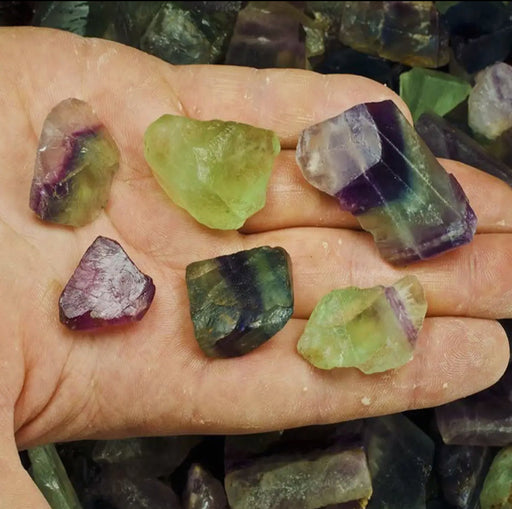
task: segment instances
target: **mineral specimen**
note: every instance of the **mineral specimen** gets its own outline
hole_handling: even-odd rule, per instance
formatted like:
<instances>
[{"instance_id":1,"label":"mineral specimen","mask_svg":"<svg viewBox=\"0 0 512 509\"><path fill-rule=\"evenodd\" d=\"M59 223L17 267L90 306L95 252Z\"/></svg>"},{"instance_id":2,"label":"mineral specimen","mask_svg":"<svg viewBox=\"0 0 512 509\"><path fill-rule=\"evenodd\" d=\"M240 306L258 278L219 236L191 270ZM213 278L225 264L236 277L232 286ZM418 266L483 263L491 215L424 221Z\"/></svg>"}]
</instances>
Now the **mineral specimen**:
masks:
<instances>
[{"instance_id":1,"label":"mineral specimen","mask_svg":"<svg viewBox=\"0 0 512 509\"><path fill-rule=\"evenodd\" d=\"M41 218L47 221L74 226L80 226L93 221L107 203L113 176L118 167L119 152L113 140L88 104L78 99L66 99L53 108L44 122L38 148L34 174L30 194L30 208Z\"/></svg>"},{"instance_id":2,"label":"mineral specimen","mask_svg":"<svg viewBox=\"0 0 512 509\"><path fill-rule=\"evenodd\" d=\"M512 168L495 157L482 146L467 134L437 115L430 113L423 113L416 124L417 131L432 152L435 156L459 161L472 166L488 173L512 185Z\"/></svg>"},{"instance_id":3,"label":"mineral specimen","mask_svg":"<svg viewBox=\"0 0 512 509\"><path fill-rule=\"evenodd\" d=\"M372 492L370 476L364 451L360 444L354 442L354 423L345 423L336 426L313 427L295 431L285 431L281 440L277 439L275 433L270 434L269 446L267 450L259 446L267 442L263 435L226 438L226 456L233 447L234 440L237 451L237 462L228 461L226 469L225 485L229 503L232 509L273 509L277 507L281 509L313 509L353 501L359 501L359 507L364 507ZM254 451L241 458L240 450ZM258 447L252 447L251 443L255 437ZM344 433L348 427L348 436Z\"/></svg>"},{"instance_id":4,"label":"mineral specimen","mask_svg":"<svg viewBox=\"0 0 512 509\"><path fill-rule=\"evenodd\" d=\"M299 68L305 69L306 62L305 33L299 23L307 18L300 10L287 2L249 2L247 6L239 12L226 57L225 64L248 66L260 68L272 67Z\"/></svg>"},{"instance_id":5,"label":"mineral specimen","mask_svg":"<svg viewBox=\"0 0 512 509\"><path fill-rule=\"evenodd\" d=\"M119 325L142 319L150 306L154 296L155 288L151 278L140 272L117 241L100 236L96 239L83 256L78 266L62 292L59 301L60 321L72 329L92 329L109 325Z\"/></svg>"},{"instance_id":6,"label":"mineral specimen","mask_svg":"<svg viewBox=\"0 0 512 509\"><path fill-rule=\"evenodd\" d=\"M242 226L246 219L264 206L267 186L275 158L280 150L279 140L273 132L239 123L216 120L205 122L172 115L164 115L149 126L145 134L145 156L157 180L175 204L185 209L199 222L211 228L224 229L236 229Z\"/></svg>"},{"instance_id":7,"label":"mineral specimen","mask_svg":"<svg viewBox=\"0 0 512 509\"><path fill-rule=\"evenodd\" d=\"M493 462L486 477L480 498L481 509L512 509L512 445L510 447L503 449L498 453Z\"/></svg>"},{"instance_id":8,"label":"mineral specimen","mask_svg":"<svg viewBox=\"0 0 512 509\"><path fill-rule=\"evenodd\" d=\"M343 43L357 50L414 66L429 67L441 67L449 61L448 44L448 33L440 19L439 14L431 1L418 2L400 1L351 1L343 3L340 39Z\"/></svg>"},{"instance_id":9,"label":"mineral specimen","mask_svg":"<svg viewBox=\"0 0 512 509\"><path fill-rule=\"evenodd\" d=\"M474 73L496 62L504 60L510 52L512 41L512 11L509 5L499 1L473 1L469 2L458 2L447 10L444 16L450 31L450 44L456 61L470 74Z\"/></svg>"},{"instance_id":10,"label":"mineral specimen","mask_svg":"<svg viewBox=\"0 0 512 509\"><path fill-rule=\"evenodd\" d=\"M426 487L432 467L434 452L434 443L430 438L401 414L366 420L365 427L365 444L372 481L373 493L367 509L425 509Z\"/></svg>"},{"instance_id":11,"label":"mineral specimen","mask_svg":"<svg viewBox=\"0 0 512 509\"><path fill-rule=\"evenodd\" d=\"M412 359L414 347L426 312L427 306L423 289L415 276L406 276L390 287L379 286L366 289L351 287L333 291L322 298L315 308L298 343L298 351L307 360L315 366L322 369L330 369L340 367L355 367L368 374L400 367Z\"/></svg>"},{"instance_id":12,"label":"mineral specimen","mask_svg":"<svg viewBox=\"0 0 512 509\"><path fill-rule=\"evenodd\" d=\"M439 430L445 443L452 444L486 446L505 446L512 443L512 361L502 378L493 386L479 393L436 408L436 417Z\"/></svg>"},{"instance_id":13,"label":"mineral specimen","mask_svg":"<svg viewBox=\"0 0 512 509\"><path fill-rule=\"evenodd\" d=\"M492 459L492 452L488 447L456 446L441 445L438 450L437 465L438 477L445 500L458 509L474 509L477 505L484 479Z\"/></svg>"},{"instance_id":14,"label":"mineral specimen","mask_svg":"<svg viewBox=\"0 0 512 509\"><path fill-rule=\"evenodd\" d=\"M266 246L189 264L186 270L186 279L190 303L190 310L196 337L201 348L210 357L228 357L239 356L249 352L264 343L284 327L293 312L293 297L290 259L285 250L279 247L273 248Z\"/></svg>"},{"instance_id":15,"label":"mineral specimen","mask_svg":"<svg viewBox=\"0 0 512 509\"><path fill-rule=\"evenodd\" d=\"M442 116L449 112L464 100L469 94L471 90L471 86L466 81L446 73L427 69L418 68L414 68L400 75L400 95L410 109L414 122L418 119L420 115L426 111L431 111Z\"/></svg>"},{"instance_id":16,"label":"mineral specimen","mask_svg":"<svg viewBox=\"0 0 512 509\"><path fill-rule=\"evenodd\" d=\"M27 450L31 463L31 474L35 482L52 508L53 509L81 509L82 507L54 445L46 445Z\"/></svg>"},{"instance_id":17,"label":"mineral specimen","mask_svg":"<svg viewBox=\"0 0 512 509\"><path fill-rule=\"evenodd\" d=\"M475 133L490 139L496 138L506 130L512 127L512 66L501 62L493 65L480 72L476 77L476 83L470 94L468 104L468 117L469 125Z\"/></svg>"},{"instance_id":18,"label":"mineral specimen","mask_svg":"<svg viewBox=\"0 0 512 509\"><path fill-rule=\"evenodd\" d=\"M172 436L168 437L149 437L102 441L96 442L92 454L92 459L100 465L113 465L135 478L144 478L168 476L180 465L189 453L200 441L199 437L193 436Z\"/></svg>"},{"instance_id":19,"label":"mineral specimen","mask_svg":"<svg viewBox=\"0 0 512 509\"><path fill-rule=\"evenodd\" d=\"M184 499L184 509L228 509L227 501L224 489L220 481L215 478L199 464L193 464L189 469L186 489Z\"/></svg>"},{"instance_id":20,"label":"mineral specimen","mask_svg":"<svg viewBox=\"0 0 512 509\"><path fill-rule=\"evenodd\" d=\"M297 162L309 183L321 190L336 197L342 208L354 214L363 228L371 232L383 257L392 264L404 264L431 257L470 242L476 229L476 217L456 179L445 171L394 103L387 101L360 104L335 117L308 128L301 134L297 148Z\"/></svg>"}]
</instances>

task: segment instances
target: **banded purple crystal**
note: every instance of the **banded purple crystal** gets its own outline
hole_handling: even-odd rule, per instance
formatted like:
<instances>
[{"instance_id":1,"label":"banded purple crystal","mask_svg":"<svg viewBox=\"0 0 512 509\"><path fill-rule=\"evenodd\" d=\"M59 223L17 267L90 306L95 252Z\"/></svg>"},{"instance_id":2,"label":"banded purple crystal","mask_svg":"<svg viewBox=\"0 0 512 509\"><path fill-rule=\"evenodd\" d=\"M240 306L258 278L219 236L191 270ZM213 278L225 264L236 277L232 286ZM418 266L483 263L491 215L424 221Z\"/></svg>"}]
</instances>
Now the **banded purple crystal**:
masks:
<instances>
[{"instance_id":1,"label":"banded purple crystal","mask_svg":"<svg viewBox=\"0 0 512 509\"><path fill-rule=\"evenodd\" d=\"M83 256L78 266L61 294L59 301L60 321L71 329L92 329L110 325L118 325L141 320L147 311L154 297L155 287L151 278L141 273L120 245L115 241L101 236L96 239Z\"/></svg>"},{"instance_id":2,"label":"banded purple crystal","mask_svg":"<svg viewBox=\"0 0 512 509\"><path fill-rule=\"evenodd\" d=\"M119 151L111 136L88 104L83 101L71 98L63 101L53 108L45 120L39 142L33 180L30 193L30 207L42 220L73 226L81 226L94 220L108 201L113 175L118 169Z\"/></svg>"},{"instance_id":3,"label":"banded purple crystal","mask_svg":"<svg viewBox=\"0 0 512 509\"><path fill-rule=\"evenodd\" d=\"M308 183L337 198L342 208L354 214L364 229L372 233L381 254L390 263L401 265L438 255L471 241L476 229L476 217L462 189L456 179L445 171L392 100L360 104L335 117L308 128L301 134L297 149L297 161Z\"/></svg>"}]
</instances>

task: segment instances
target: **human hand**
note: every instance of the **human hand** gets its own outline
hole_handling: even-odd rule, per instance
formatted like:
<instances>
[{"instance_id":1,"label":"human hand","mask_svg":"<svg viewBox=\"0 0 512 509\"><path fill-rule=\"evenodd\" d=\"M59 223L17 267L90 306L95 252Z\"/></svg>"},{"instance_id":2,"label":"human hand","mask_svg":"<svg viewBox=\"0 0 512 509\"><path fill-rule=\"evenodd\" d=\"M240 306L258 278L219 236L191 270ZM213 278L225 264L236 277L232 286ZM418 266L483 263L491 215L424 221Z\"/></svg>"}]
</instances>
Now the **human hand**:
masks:
<instances>
[{"instance_id":1,"label":"human hand","mask_svg":"<svg viewBox=\"0 0 512 509\"><path fill-rule=\"evenodd\" d=\"M322 76L298 70L256 70L223 66L174 67L133 49L106 41L80 38L67 33L42 29L0 29L0 108L3 128L0 140L0 292L0 479L1 507L46 507L38 492L29 488L15 450L48 442L76 439L187 433L243 433L338 421L442 404L488 387L502 375L510 354L505 332L494 319L511 317L512 190L501 181L457 162L442 161L447 170L456 175L478 216L478 232L472 243L435 259L402 268L392 267L380 258L370 235L359 230L356 219L341 211L334 200L306 184L295 163L294 147L301 129L363 102L393 99L406 112L402 101L387 88L357 76ZM283 147L273 170L265 208L248 221L241 232L212 231L195 222L187 213L173 205L155 181L143 156L142 136L147 125L166 112L204 119L236 120L277 131ZM290 253L293 265L295 316L274 338L247 356L230 359L206 359L194 339L184 275L188 263L261 245L282 246ZM426 289L429 309L413 360L399 370L368 376L355 369L316 370L297 354L296 345L306 321L320 297L332 289L352 285L364 287L392 283L405 273L417 274ZM28 199L38 139L44 119L53 106L69 96L87 100L107 127L121 150L121 166L115 177L108 206L97 220L79 230L40 222L28 207ZM99 234L118 240L139 268L154 279L157 296L142 322L100 333L71 332L59 323L57 302L61 291L88 246Z\"/></svg>"}]
</instances>

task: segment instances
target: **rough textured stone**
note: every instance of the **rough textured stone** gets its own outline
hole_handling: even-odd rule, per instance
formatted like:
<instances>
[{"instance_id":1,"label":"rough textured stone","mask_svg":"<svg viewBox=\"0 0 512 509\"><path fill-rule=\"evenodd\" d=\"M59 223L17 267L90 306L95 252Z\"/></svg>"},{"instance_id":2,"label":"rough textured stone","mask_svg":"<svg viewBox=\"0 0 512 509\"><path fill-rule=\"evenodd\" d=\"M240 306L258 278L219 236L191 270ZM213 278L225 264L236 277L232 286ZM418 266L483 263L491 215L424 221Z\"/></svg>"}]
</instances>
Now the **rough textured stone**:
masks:
<instances>
[{"instance_id":1,"label":"rough textured stone","mask_svg":"<svg viewBox=\"0 0 512 509\"><path fill-rule=\"evenodd\" d=\"M494 139L504 132L512 127L512 66L502 62L493 65L480 72L476 77L476 83L470 94L468 104L468 119L470 127L475 133L490 139Z\"/></svg>"},{"instance_id":2,"label":"rough textured stone","mask_svg":"<svg viewBox=\"0 0 512 509\"><path fill-rule=\"evenodd\" d=\"M260 247L190 264L186 270L186 279L190 303L190 310L196 337L201 348L209 357L231 357L245 354L264 343L285 326L293 311L293 296L290 258L283 248Z\"/></svg>"},{"instance_id":3,"label":"rough textured stone","mask_svg":"<svg viewBox=\"0 0 512 509\"><path fill-rule=\"evenodd\" d=\"M340 39L343 43L359 51L377 55L395 61L414 66L431 67L441 67L449 61L448 45L448 34L433 3L429 1L420 2L398 1L350 1L343 4Z\"/></svg>"},{"instance_id":4,"label":"rough textured stone","mask_svg":"<svg viewBox=\"0 0 512 509\"><path fill-rule=\"evenodd\" d=\"M476 217L456 179L445 171L394 103L389 100L376 103L366 103L356 106L337 116L308 128L301 134L297 148L297 162L308 182L319 189L337 198L342 208L354 214L364 229L371 232L383 257L391 263L402 265L437 255L471 241L476 229Z\"/></svg>"},{"instance_id":5,"label":"rough textured stone","mask_svg":"<svg viewBox=\"0 0 512 509\"><path fill-rule=\"evenodd\" d=\"M416 130L435 156L459 161L484 171L512 185L512 168L497 158L467 134L446 120L432 113L423 113L416 123ZM506 157L509 151L500 151Z\"/></svg>"},{"instance_id":6,"label":"rough textured stone","mask_svg":"<svg viewBox=\"0 0 512 509\"><path fill-rule=\"evenodd\" d=\"M414 68L409 71L405 72L400 75L400 95L408 106L415 122L423 112L430 111L442 116L451 111L467 97L472 89L469 83L464 80L446 73L427 69L418 68Z\"/></svg>"},{"instance_id":7,"label":"rough textured stone","mask_svg":"<svg viewBox=\"0 0 512 509\"><path fill-rule=\"evenodd\" d=\"M287 2L259 2L249 2L247 6L239 12L226 57L226 64L247 66L261 68L273 67L296 68L306 68L306 58L305 34L300 22L308 23L306 16L297 8Z\"/></svg>"},{"instance_id":8,"label":"rough textured stone","mask_svg":"<svg viewBox=\"0 0 512 509\"><path fill-rule=\"evenodd\" d=\"M186 489L184 497L184 509L228 509L226 495L223 486L220 481L215 478L199 464L193 464L189 469Z\"/></svg>"},{"instance_id":9,"label":"rough textured stone","mask_svg":"<svg viewBox=\"0 0 512 509\"><path fill-rule=\"evenodd\" d=\"M31 474L35 482L50 505L52 509L81 509L82 507L54 445L46 445L27 450L31 463Z\"/></svg>"},{"instance_id":10,"label":"rough textured stone","mask_svg":"<svg viewBox=\"0 0 512 509\"><path fill-rule=\"evenodd\" d=\"M379 286L366 289L351 287L330 292L316 306L298 343L298 352L317 368L330 369L338 367L355 367L368 374L400 367L412 359L415 343L425 315L427 307L423 289L415 276L406 276L390 287Z\"/></svg>"},{"instance_id":11,"label":"rough textured stone","mask_svg":"<svg viewBox=\"0 0 512 509\"><path fill-rule=\"evenodd\" d=\"M72 329L92 329L112 325L120 325L135 321L141 320L151 305L155 291L155 287L150 277L140 272L117 241L102 237L98 237L88 249L82 258L79 264L63 291L59 299L60 321Z\"/></svg>"},{"instance_id":12,"label":"rough textured stone","mask_svg":"<svg viewBox=\"0 0 512 509\"><path fill-rule=\"evenodd\" d=\"M34 174L30 194L30 208L41 218L47 221L74 226L81 226L94 220L108 201L113 175L118 170L119 152L109 133L88 104L78 99L66 99L53 108L44 122L38 148Z\"/></svg>"},{"instance_id":13,"label":"rough textured stone","mask_svg":"<svg viewBox=\"0 0 512 509\"><path fill-rule=\"evenodd\" d=\"M242 226L246 219L264 206L267 186L275 158L280 150L279 140L273 132L239 123L214 120L205 122L172 115L164 115L149 126L145 135L145 156L159 183L175 204L185 209L199 222L211 228L224 229L236 229Z\"/></svg>"},{"instance_id":14,"label":"rough textured stone","mask_svg":"<svg viewBox=\"0 0 512 509\"><path fill-rule=\"evenodd\" d=\"M486 477L480 498L481 509L512 509L512 446L501 450L495 458Z\"/></svg>"},{"instance_id":15,"label":"rough textured stone","mask_svg":"<svg viewBox=\"0 0 512 509\"><path fill-rule=\"evenodd\" d=\"M426 500L426 487L432 467L434 452L434 444L431 439L404 416L400 414L396 414L369 420L365 423L365 444L372 481L373 494L368 505L368 509L424 509Z\"/></svg>"}]
</instances>

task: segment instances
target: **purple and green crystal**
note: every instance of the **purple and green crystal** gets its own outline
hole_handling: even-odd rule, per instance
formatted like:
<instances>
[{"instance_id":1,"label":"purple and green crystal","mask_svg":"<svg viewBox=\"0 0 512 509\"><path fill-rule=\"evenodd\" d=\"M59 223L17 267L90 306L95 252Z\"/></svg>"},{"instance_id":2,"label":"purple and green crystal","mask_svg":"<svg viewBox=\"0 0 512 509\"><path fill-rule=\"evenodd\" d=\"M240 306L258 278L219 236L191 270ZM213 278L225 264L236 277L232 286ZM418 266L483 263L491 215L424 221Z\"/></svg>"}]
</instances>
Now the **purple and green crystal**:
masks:
<instances>
[{"instance_id":1,"label":"purple and green crystal","mask_svg":"<svg viewBox=\"0 0 512 509\"><path fill-rule=\"evenodd\" d=\"M118 168L119 160L119 151L111 136L88 104L78 99L66 99L53 108L44 122L38 148L33 179L30 194L30 207L42 220L73 226L82 226L95 219L107 203L113 177Z\"/></svg>"},{"instance_id":2,"label":"purple and green crystal","mask_svg":"<svg viewBox=\"0 0 512 509\"><path fill-rule=\"evenodd\" d=\"M231 357L243 355L261 345L282 329L292 315L293 309L293 296L290 258L286 251L279 247L273 248L266 246L192 263L186 268L186 280L190 304L190 311L197 341L206 355L213 357Z\"/></svg>"},{"instance_id":3,"label":"purple and green crystal","mask_svg":"<svg viewBox=\"0 0 512 509\"><path fill-rule=\"evenodd\" d=\"M83 256L78 266L62 292L59 301L60 318L61 322L71 329L92 329L114 325L121 325L131 322L141 320L151 305L155 292L155 287L151 278L140 271L131 260L118 242L101 236L96 239Z\"/></svg>"},{"instance_id":4,"label":"purple and green crystal","mask_svg":"<svg viewBox=\"0 0 512 509\"><path fill-rule=\"evenodd\" d=\"M337 116L308 128L301 134L297 149L297 161L308 183L338 199L341 208L354 214L363 228L372 233L382 257L393 264L402 265L435 256L471 241L476 229L476 217L462 189L456 179L445 171L392 100L360 104Z\"/></svg>"}]
</instances>

